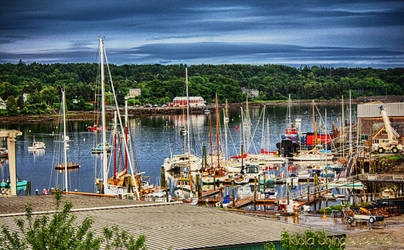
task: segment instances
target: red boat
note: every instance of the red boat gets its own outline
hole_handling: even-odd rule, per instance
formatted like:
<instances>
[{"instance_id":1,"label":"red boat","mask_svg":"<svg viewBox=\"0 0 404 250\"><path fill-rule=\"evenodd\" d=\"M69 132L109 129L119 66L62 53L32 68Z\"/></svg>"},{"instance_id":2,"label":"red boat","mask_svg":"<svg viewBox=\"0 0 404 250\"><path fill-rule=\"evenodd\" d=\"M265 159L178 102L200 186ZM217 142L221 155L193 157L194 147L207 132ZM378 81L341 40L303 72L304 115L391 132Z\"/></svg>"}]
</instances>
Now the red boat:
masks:
<instances>
[{"instance_id":1,"label":"red boat","mask_svg":"<svg viewBox=\"0 0 404 250\"><path fill-rule=\"evenodd\" d=\"M89 126L86 128L90 131L93 131L102 130L103 128L104 127L98 126L99 127L95 126ZM106 130L108 130L108 127L105 127Z\"/></svg>"}]
</instances>

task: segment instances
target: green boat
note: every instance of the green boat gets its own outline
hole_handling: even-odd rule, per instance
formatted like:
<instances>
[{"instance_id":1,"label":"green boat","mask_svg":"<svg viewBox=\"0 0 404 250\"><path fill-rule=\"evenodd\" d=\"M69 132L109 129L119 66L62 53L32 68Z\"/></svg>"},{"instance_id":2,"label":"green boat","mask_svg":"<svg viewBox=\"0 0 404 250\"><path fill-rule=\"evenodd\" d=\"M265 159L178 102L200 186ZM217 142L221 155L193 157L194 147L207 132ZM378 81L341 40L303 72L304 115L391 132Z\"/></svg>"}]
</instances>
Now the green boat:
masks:
<instances>
[{"instance_id":1,"label":"green boat","mask_svg":"<svg viewBox=\"0 0 404 250\"><path fill-rule=\"evenodd\" d=\"M17 191L21 190L25 190L27 186L28 181L20 181L18 182L17 183ZM10 183L6 182L2 182L1 181L0 186L1 189L8 188L10 187Z\"/></svg>"}]
</instances>

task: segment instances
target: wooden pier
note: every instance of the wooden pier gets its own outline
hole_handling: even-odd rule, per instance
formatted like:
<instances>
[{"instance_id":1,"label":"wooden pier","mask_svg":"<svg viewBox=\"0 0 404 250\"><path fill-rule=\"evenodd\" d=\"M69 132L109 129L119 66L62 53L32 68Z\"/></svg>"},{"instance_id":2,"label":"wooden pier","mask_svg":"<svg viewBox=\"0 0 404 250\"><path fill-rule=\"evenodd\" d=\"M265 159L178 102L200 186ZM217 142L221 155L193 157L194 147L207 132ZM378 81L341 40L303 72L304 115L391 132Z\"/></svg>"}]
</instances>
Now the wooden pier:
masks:
<instances>
[{"instance_id":1,"label":"wooden pier","mask_svg":"<svg viewBox=\"0 0 404 250\"><path fill-rule=\"evenodd\" d=\"M219 194L221 193L222 189L216 189L218 190L213 190L203 191L201 196L200 198L204 199L204 198Z\"/></svg>"}]
</instances>

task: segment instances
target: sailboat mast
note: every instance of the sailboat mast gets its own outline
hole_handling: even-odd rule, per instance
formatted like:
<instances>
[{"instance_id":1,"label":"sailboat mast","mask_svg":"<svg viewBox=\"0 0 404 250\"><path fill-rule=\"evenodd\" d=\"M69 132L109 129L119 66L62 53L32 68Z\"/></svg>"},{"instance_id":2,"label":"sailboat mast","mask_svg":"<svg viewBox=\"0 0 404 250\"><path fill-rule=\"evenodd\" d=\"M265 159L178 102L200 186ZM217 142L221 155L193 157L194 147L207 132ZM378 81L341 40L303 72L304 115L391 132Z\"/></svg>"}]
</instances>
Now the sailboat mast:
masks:
<instances>
[{"instance_id":1,"label":"sailboat mast","mask_svg":"<svg viewBox=\"0 0 404 250\"><path fill-rule=\"evenodd\" d=\"M219 135L219 113L217 92L216 94L216 127L217 143L217 167L220 168L220 152Z\"/></svg>"},{"instance_id":2,"label":"sailboat mast","mask_svg":"<svg viewBox=\"0 0 404 250\"><path fill-rule=\"evenodd\" d=\"M288 99L288 126L292 125L291 124L291 94L289 94Z\"/></svg>"},{"instance_id":3,"label":"sailboat mast","mask_svg":"<svg viewBox=\"0 0 404 250\"><path fill-rule=\"evenodd\" d=\"M317 144L317 127L315 115L315 104L313 99L312 101L312 106L313 114L313 118L314 134L314 146L318 145Z\"/></svg>"},{"instance_id":4,"label":"sailboat mast","mask_svg":"<svg viewBox=\"0 0 404 250\"><path fill-rule=\"evenodd\" d=\"M188 154L189 172L189 179L190 193L191 198L192 196L192 181L191 168L190 149L190 121L189 102L190 102L189 100L188 81L188 72L186 67L185 70L185 74L186 72L185 78L186 86L187 104L187 146Z\"/></svg>"},{"instance_id":5,"label":"sailboat mast","mask_svg":"<svg viewBox=\"0 0 404 250\"><path fill-rule=\"evenodd\" d=\"M269 152L270 150L270 133L269 124L269 120L267 117L267 130L266 128L267 133L266 137L267 137L266 143L266 147Z\"/></svg>"},{"instance_id":6,"label":"sailboat mast","mask_svg":"<svg viewBox=\"0 0 404 250\"><path fill-rule=\"evenodd\" d=\"M249 148L249 143L250 129L249 125L250 125L249 115L248 98L247 96L246 101L246 126L247 124L246 128L247 130L245 135L246 139L246 146L247 150L246 150L248 154Z\"/></svg>"},{"instance_id":7,"label":"sailboat mast","mask_svg":"<svg viewBox=\"0 0 404 250\"><path fill-rule=\"evenodd\" d=\"M65 105L66 107L65 100L65 93L66 92L62 91L62 96L63 114L63 125L64 133L63 137L64 147L64 156L65 174L65 184L66 192L68 192L68 180L67 173L68 175L67 168L67 140L66 123L66 116Z\"/></svg>"},{"instance_id":8,"label":"sailboat mast","mask_svg":"<svg viewBox=\"0 0 404 250\"><path fill-rule=\"evenodd\" d=\"M210 137L210 141L211 161L210 167L211 169L214 168L213 163L213 142L212 127L212 116L213 115L209 114L209 121Z\"/></svg>"},{"instance_id":9,"label":"sailboat mast","mask_svg":"<svg viewBox=\"0 0 404 250\"><path fill-rule=\"evenodd\" d=\"M262 125L262 129L261 144L261 149L262 153L265 149L264 149L266 145L263 144L265 144L264 140L265 136L264 138L265 128L265 107L266 107L264 104L263 111Z\"/></svg>"},{"instance_id":10,"label":"sailboat mast","mask_svg":"<svg viewBox=\"0 0 404 250\"><path fill-rule=\"evenodd\" d=\"M125 129L124 127L125 135L125 143L127 146L128 129L128 115L127 106L127 102L125 99L125 118L124 123ZM125 174L129 173L128 172L128 153L126 145L125 147Z\"/></svg>"},{"instance_id":11,"label":"sailboat mast","mask_svg":"<svg viewBox=\"0 0 404 250\"><path fill-rule=\"evenodd\" d=\"M345 132L344 128L345 126L344 109L344 99L342 95L342 100L341 104L342 108L342 123L341 128L342 126L341 130L342 140L342 156L344 160L345 157Z\"/></svg>"},{"instance_id":12,"label":"sailboat mast","mask_svg":"<svg viewBox=\"0 0 404 250\"><path fill-rule=\"evenodd\" d=\"M349 150L350 154L351 154L353 150L352 147L352 104L351 89L349 92L349 108L350 112L349 115L350 119L349 134Z\"/></svg>"},{"instance_id":13,"label":"sailboat mast","mask_svg":"<svg viewBox=\"0 0 404 250\"><path fill-rule=\"evenodd\" d=\"M117 113L115 110L114 115L114 131L113 129L114 137L114 181L116 180L117 164L117 139L116 141L117 133Z\"/></svg>"},{"instance_id":14,"label":"sailboat mast","mask_svg":"<svg viewBox=\"0 0 404 250\"><path fill-rule=\"evenodd\" d=\"M227 98L225 103L224 118L224 125L225 141L225 156L227 160L227 157L229 157L228 152L228 148L227 133L229 120L228 111L228 107Z\"/></svg>"},{"instance_id":15,"label":"sailboat mast","mask_svg":"<svg viewBox=\"0 0 404 250\"><path fill-rule=\"evenodd\" d=\"M108 176L107 167L107 161L106 140L106 125L105 104L105 86L104 65L104 48L103 39L99 37L100 45L100 60L101 82L101 103L102 125L102 143L103 151L102 155L103 177L103 181L104 191L107 186L107 180Z\"/></svg>"}]
</instances>

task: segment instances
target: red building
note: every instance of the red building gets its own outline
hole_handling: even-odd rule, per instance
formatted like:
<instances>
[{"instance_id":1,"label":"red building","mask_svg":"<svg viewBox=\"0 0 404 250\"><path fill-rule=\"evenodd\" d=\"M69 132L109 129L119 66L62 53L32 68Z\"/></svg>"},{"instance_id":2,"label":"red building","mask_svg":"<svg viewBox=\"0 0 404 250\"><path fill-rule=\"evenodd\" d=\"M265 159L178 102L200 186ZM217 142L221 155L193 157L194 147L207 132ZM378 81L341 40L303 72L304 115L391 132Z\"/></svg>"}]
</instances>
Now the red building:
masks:
<instances>
[{"instance_id":1,"label":"red building","mask_svg":"<svg viewBox=\"0 0 404 250\"><path fill-rule=\"evenodd\" d=\"M206 106L205 102L203 98L199 96L191 96L193 97L189 97L189 102L190 107L204 107ZM187 97L175 97L173 100L173 106L183 106L187 105L187 101L188 99Z\"/></svg>"}]
</instances>

